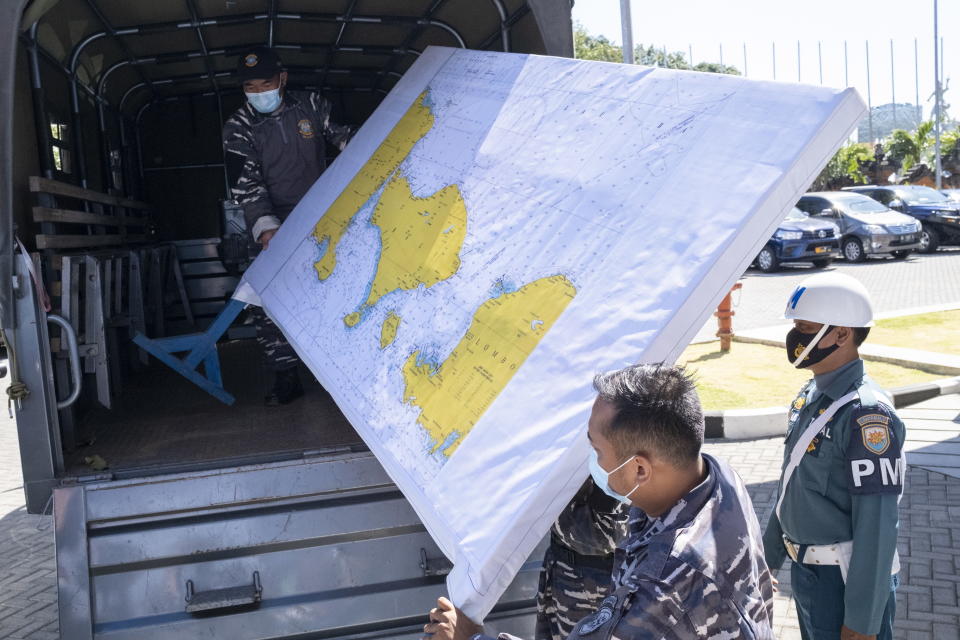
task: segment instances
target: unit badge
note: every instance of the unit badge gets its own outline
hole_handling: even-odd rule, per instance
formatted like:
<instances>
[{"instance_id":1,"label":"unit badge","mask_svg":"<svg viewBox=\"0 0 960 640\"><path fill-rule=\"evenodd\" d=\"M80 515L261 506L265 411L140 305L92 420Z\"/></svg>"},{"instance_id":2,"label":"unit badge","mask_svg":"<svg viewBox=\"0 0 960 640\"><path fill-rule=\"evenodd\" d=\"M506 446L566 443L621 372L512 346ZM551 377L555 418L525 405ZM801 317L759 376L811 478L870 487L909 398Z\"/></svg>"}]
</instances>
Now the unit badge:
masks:
<instances>
[{"instance_id":1,"label":"unit badge","mask_svg":"<svg viewBox=\"0 0 960 640\"><path fill-rule=\"evenodd\" d=\"M861 431L863 443L867 450L877 455L881 455L887 451L890 445L890 436L888 427L880 424L873 424L868 426L864 426Z\"/></svg>"},{"instance_id":2,"label":"unit badge","mask_svg":"<svg viewBox=\"0 0 960 640\"><path fill-rule=\"evenodd\" d=\"M793 409L799 411L805 406L806 402L806 398L803 394L795 399L793 405Z\"/></svg>"},{"instance_id":3,"label":"unit badge","mask_svg":"<svg viewBox=\"0 0 960 640\"><path fill-rule=\"evenodd\" d=\"M258 55L252 53L247 55L244 59L244 63L246 67L253 67L257 65L259 61Z\"/></svg>"},{"instance_id":4,"label":"unit badge","mask_svg":"<svg viewBox=\"0 0 960 640\"><path fill-rule=\"evenodd\" d=\"M578 634L581 635L588 635L596 631L612 619L613 615L612 610L604 608L582 622Z\"/></svg>"},{"instance_id":5,"label":"unit badge","mask_svg":"<svg viewBox=\"0 0 960 640\"><path fill-rule=\"evenodd\" d=\"M609 595L602 602L599 610L594 614L582 620L577 631L580 636L591 634L601 628L613 618L613 611L616 607L618 600L617 595Z\"/></svg>"},{"instance_id":6,"label":"unit badge","mask_svg":"<svg viewBox=\"0 0 960 640\"><path fill-rule=\"evenodd\" d=\"M310 120L306 119L303 119L298 122L298 131L301 136L306 139L313 138L315 134L313 126Z\"/></svg>"}]
</instances>

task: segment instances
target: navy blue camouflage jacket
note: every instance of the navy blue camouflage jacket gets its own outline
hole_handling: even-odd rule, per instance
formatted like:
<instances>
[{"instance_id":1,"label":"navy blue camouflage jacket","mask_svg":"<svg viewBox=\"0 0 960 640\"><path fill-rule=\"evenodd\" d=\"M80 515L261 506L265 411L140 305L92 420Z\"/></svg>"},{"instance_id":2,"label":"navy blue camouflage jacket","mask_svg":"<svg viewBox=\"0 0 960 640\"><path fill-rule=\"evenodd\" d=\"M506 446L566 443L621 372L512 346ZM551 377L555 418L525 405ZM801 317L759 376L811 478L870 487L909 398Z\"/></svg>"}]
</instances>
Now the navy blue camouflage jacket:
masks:
<instances>
[{"instance_id":1,"label":"navy blue camouflage jacket","mask_svg":"<svg viewBox=\"0 0 960 640\"><path fill-rule=\"evenodd\" d=\"M630 535L616 551L613 591L597 612L580 621L569 639L614 640L688 640L694 638L772 639L773 591L770 573L764 560L760 528L750 498L742 481L727 464L704 454L709 470L707 478L660 518L651 518L638 509L631 509ZM500 640L515 640L512 635L500 634Z\"/></svg>"},{"instance_id":2,"label":"navy blue camouflage jacket","mask_svg":"<svg viewBox=\"0 0 960 640\"><path fill-rule=\"evenodd\" d=\"M288 90L284 92L282 107L275 114L260 114L246 101L225 123L223 133L226 168L233 198L243 206L247 229L257 238L264 230L277 228L323 172L327 165L327 143L341 151L353 133L351 128L331 123L331 103L317 93Z\"/></svg>"}]
</instances>

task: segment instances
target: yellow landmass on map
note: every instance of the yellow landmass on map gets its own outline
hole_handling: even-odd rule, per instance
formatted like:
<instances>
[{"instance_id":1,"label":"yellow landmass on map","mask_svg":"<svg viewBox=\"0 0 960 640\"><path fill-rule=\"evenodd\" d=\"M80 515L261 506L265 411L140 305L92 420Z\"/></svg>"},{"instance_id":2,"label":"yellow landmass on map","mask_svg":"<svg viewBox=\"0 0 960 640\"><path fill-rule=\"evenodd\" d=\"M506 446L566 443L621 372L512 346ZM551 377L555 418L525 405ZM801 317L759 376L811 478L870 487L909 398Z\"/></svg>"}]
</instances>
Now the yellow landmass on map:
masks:
<instances>
[{"instance_id":1,"label":"yellow landmass on map","mask_svg":"<svg viewBox=\"0 0 960 640\"><path fill-rule=\"evenodd\" d=\"M517 290L486 301L477 310L467 331L448 357L438 366L428 363L418 363L420 351L411 354L404 365L405 401L420 408L419 423L430 435L434 444L432 452L442 449L442 454L448 457L452 455L463 440L575 296L577 290L565 276L554 275L531 282Z\"/></svg>"},{"instance_id":2,"label":"yellow landmass on map","mask_svg":"<svg viewBox=\"0 0 960 640\"><path fill-rule=\"evenodd\" d=\"M325 280L332 274L336 266L336 248L351 220L397 168L413 147L434 126L434 117L427 103L427 96L425 91L408 110L366 163L338 197L315 226L312 235L319 244L327 243L323 256L314 265L320 280Z\"/></svg>"},{"instance_id":3,"label":"yellow landmass on map","mask_svg":"<svg viewBox=\"0 0 960 640\"><path fill-rule=\"evenodd\" d=\"M401 318L393 312L390 312L384 322L381 329L380 348L383 349L392 344L395 339L401 320Z\"/></svg>"},{"instance_id":4,"label":"yellow landmass on map","mask_svg":"<svg viewBox=\"0 0 960 640\"><path fill-rule=\"evenodd\" d=\"M413 290L422 284L429 287L451 277L460 268L460 253L466 233L467 212L458 184L450 185L425 198L414 197L408 179L398 173L385 188L371 221L380 228L381 242L381 254L368 298L363 306L374 306L384 295L397 290Z\"/></svg>"},{"instance_id":5,"label":"yellow landmass on map","mask_svg":"<svg viewBox=\"0 0 960 640\"><path fill-rule=\"evenodd\" d=\"M353 327L359 322L361 318L361 314L358 312L354 312L346 315L343 319L344 324L348 327Z\"/></svg>"}]
</instances>

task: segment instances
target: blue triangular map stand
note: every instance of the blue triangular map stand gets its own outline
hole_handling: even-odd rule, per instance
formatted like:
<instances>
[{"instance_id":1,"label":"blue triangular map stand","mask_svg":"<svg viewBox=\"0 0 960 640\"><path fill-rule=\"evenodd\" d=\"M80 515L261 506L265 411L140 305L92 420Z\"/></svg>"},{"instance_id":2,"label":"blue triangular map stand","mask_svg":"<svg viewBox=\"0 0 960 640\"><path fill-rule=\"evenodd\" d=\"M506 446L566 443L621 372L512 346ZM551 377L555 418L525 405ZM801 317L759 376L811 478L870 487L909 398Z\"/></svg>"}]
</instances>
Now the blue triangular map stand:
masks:
<instances>
[{"instance_id":1,"label":"blue triangular map stand","mask_svg":"<svg viewBox=\"0 0 960 640\"><path fill-rule=\"evenodd\" d=\"M136 334L133 340L137 345L177 372L225 404L232 405L236 399L223 388L217 345L218 340L227 330L247 303L232 298L230 301L204 332L163 338L151 339L140 333ZM197 369L202 362L205 373L200 373ZM178 357L174 353L188 352L185 357Z\"/></svg>"}]
</instances>

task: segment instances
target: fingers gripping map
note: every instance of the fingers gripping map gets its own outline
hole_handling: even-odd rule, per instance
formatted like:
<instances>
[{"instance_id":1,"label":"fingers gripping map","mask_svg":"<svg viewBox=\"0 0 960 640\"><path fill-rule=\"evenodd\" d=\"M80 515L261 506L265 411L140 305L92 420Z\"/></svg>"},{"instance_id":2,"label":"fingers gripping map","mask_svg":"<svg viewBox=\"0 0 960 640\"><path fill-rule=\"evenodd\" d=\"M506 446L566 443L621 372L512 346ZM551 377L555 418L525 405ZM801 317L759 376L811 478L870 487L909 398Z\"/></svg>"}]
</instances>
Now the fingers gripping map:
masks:
<instances>
[{"instance_id":1,"label":"fingers gripping map","mask_svg":"<svg viewBox=\"0 0 960 640\"><path fill-rule=\"evenodd\" d=\"M453 601L476 620L484 617L586 475L585 425L592 401L592 374L634 362L672 360L678 355L861 115L864 106L855 93L713 75L523 55L430 48L406 74L333 165L313 186L245 276L245 281L402 490L454 567L447 581Z\"/></svg>"}]
</instances>

